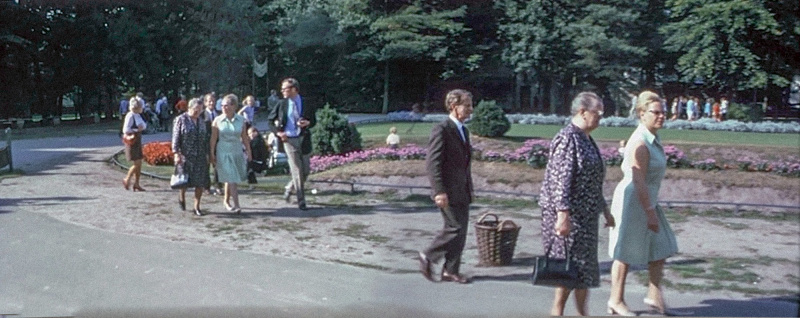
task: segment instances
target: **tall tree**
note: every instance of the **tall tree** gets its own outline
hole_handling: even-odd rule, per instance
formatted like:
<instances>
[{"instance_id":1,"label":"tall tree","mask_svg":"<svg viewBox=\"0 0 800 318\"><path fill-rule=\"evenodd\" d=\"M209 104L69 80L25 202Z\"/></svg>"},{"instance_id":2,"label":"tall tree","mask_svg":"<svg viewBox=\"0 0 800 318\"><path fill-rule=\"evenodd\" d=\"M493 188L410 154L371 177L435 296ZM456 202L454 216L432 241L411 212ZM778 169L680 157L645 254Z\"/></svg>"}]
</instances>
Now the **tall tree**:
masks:
<instances>
[{"instance_id":1,"label":"tall tree","mask_svg":"<svg viewBox=\"0 0 800 318\"><path fill-rule=\"evenodd\" d=\"M496 6L504 12L499 28L499 32L504 48L502 56L503 61L517 73L514 103L518 106L521 101L521 86L526 79L532 89L531 95L535 96L541 106L549 105L549 112L557 112L557 105L563 105L565 91L569 90L572 83L569 68L576 58L573 42L573 35L567 28L579 19L579 13L575 1L537 0L530 1L514 0L496 1Z\"/></svg>"},{"instance_id":2,"label":"tall tree","mask_svg":"<svg viewBox=\"0 0 800 318\"><path fill-rule=\"evenodd\" d=\"M640 17L645 8L640 1L621 0L623 1L605 1L601 3L591 3L581 7L579 12L580 18L565 28L571 35L576 58L570 66L578 80L590 84L604 99L609 112L615 111L616 106L613 100L609 98L611 94L610 86L625 80L625 74L631 72L634 68L634 62L639 61L647 54L647 44L636 41L634 31Z\"/></svg>"},{"instance_id":3,"label":"tall tree","mask_svg":"<svg viewBox=\"0 0 800 318\"><path fill-rule=\"evenodd\" d=\"M774 16L765 6L765 2L757 0L668 0L667 7L670 13L670 22L660 30L667 36L665 43L667 49L680 54L676 66L682 80L686 82L701 80L707 85L719 87L720 91L726 92L763 87L770 82L784 86L789 79L779 74L771 73L765 66L765 56L757 54L756 44L765 40L779 38L782 33Z\"/></svg>"},{"instance_id":4,"label":"tall tree","mask_svg":"<svg viewBox=\"0 0 800 318\"><path fill-rule=\"evenodd\" d=\"M381 110L384 113L388 112L390 86L393 66L415 67L424 70L431 68L444 70L444 61L454 56L454 48L467 29L462 20L466 13L466 5L447 10L443 5L437 6L416 1L414 2L402 1L389 2L364 0L346 0L329 7L331 14L338 22L341 30L352 34L353 38L358 39L358 49L350 57L361 60L371 60L379 62L382 68L383 98Z\"/></svg>"}]
</instances>

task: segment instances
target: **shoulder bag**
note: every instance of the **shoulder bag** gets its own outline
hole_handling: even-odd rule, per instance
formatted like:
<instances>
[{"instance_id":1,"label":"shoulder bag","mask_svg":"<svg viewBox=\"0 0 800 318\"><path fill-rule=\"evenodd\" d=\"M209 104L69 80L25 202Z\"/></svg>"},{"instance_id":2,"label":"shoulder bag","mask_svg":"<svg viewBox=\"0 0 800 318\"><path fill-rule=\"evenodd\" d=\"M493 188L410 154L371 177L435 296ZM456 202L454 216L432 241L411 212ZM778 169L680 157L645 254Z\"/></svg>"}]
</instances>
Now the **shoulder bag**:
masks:
<instances>
[{"instance_id":1,"label":"shoulder bag","mask_svg":"<svg viewBox=\"0 0 800 318\"><path fill-rule=\"evenodd\" d=\"M136 143L138 137L140 137L138 133L127 134L123 132L122 138L122 142L126 145L131 146ZM135 125L136 121L133 116L135 115L132 115L132 123L131 128L135 128L137 126Z\"/></svg>"}]
</instances>

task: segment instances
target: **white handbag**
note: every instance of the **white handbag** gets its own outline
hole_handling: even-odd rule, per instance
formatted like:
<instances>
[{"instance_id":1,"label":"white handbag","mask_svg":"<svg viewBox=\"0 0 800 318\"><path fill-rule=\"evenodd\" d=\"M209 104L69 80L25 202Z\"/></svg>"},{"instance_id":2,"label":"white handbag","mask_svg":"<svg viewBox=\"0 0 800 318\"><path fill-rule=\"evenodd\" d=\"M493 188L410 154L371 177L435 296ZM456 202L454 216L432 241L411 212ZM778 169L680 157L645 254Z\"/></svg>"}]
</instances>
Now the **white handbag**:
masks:
<instances>
[{"instance_id":1,"label":"white handbag","mask_svg":"<svg viewBox=\"0 0 800 318\"><path fill-rule=\"evenodd\" d=\"M172 189L183 188L188 184L188 175L183 172L183 164L179 164L175 166L175 170L170 180L170 185Z\"/></svg>"}]
</instances>

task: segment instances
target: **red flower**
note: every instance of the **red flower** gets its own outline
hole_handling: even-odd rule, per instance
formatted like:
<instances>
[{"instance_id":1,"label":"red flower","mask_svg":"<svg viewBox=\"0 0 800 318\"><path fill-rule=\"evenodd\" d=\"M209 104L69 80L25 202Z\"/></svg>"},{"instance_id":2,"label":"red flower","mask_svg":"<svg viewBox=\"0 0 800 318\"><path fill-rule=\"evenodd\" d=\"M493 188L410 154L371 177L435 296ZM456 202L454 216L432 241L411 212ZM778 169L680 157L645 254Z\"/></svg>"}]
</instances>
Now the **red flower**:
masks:
<instances>
[{"instance_id":1,"label":"red flower","mask_svg":"<svg viewBox=\"0 0 800 318\"><path fill-rule=\"evenodd\" d=\"M173 154L171 150L171 142L152 142L143 145L143 149L144 161L151 165L174 165L174 159Z\"/></svg>"}]
</instances>

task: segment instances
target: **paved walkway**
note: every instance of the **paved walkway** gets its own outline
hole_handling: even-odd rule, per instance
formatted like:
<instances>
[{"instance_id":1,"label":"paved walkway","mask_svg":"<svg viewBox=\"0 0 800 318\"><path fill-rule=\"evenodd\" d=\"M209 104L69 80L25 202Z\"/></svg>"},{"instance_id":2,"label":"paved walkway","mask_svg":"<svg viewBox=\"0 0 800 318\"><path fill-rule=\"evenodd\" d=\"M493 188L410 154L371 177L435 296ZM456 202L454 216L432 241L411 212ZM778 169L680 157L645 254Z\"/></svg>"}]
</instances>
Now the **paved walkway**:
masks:
<instances>
[{"instance_id":1,"label":"paved walkway","mask_svg":"<svg viewBox=\"0 0 800 318\"><path fill-rule=\"evenodd\" d=\"M119 233L113 228L99 230L60 221L81 213L115 213L126 215L131 204L160 204L127 199L119 184L120 173L105 167L101 161L120 148L118 136L108 135L16 141L14 159L17 167L26 171L25 177L0 180L0 314L19 314L24 317L41 316L125 317L321 317L526 317L547 315L553 291L524 283L525 277L478 281L467 286L429 283L417 273L394 274L376 270L304 259L293 259L213 247L208 244L184 243ZM735 298L711 294L679 293L667 290L667 297L672 306L699 316L798 316L798 304L768 299ZM605 285L593 291L590 301L590 313L604 315L609 286ZM646 289L629 283L627 295L632 308L644 314L645 307L640 300ZM145 135L145 141L167 140L167 134ZM570 304L567 314L575 314Z\"/></svg>"}]
</instances>

